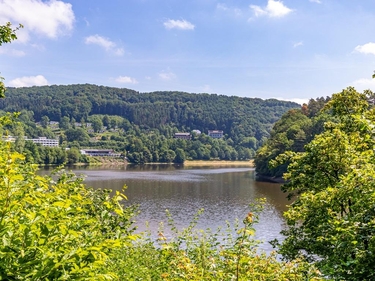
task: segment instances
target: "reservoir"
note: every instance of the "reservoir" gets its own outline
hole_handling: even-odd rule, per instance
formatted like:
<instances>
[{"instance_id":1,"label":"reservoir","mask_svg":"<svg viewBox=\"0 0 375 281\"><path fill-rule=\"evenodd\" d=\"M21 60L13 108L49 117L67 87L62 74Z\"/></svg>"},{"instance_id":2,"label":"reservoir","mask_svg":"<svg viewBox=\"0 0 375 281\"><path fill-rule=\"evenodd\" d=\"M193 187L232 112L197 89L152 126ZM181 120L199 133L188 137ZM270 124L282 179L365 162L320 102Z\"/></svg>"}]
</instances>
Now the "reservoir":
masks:
<instances>
[{"instance_id":1,"label":"reservoir","mask_svg":"<svg viewBox=\"0 0 375 281\"><path fill-rule=\"evenodd\" d=\"M198 210L205 209L198 222L197 228L215 230L219 227L226 228L226 222L233 224L236 219L242 221L249 211L249 204L259 198L266 198L267 202L260 216L260 222L255 225L257 239L263 241L261 248L268 252L272 251L272 246L267 242L276 238L281 239L280 231L285 227L282 215L290 202L286 198L286 194L281 191L279 184L255 181L255 172L253 168L235 167L187 167L171 165L150 165L136 166L129 165L117 167L79 167L71 169L75 174L84 176L86 185L95 188L105 188L113 190L121 190L123 186L127 186L125 194L128 198L127 204L135 204L139 206L140 213L136 218L137 231L145 230L147 221L152 232L156 234L161 221L167 226L167 219L165 210L169 210L178 228L187 227ZM43 174L49 174L48 169L40 171Z\"/></svg>"}]
</instances>

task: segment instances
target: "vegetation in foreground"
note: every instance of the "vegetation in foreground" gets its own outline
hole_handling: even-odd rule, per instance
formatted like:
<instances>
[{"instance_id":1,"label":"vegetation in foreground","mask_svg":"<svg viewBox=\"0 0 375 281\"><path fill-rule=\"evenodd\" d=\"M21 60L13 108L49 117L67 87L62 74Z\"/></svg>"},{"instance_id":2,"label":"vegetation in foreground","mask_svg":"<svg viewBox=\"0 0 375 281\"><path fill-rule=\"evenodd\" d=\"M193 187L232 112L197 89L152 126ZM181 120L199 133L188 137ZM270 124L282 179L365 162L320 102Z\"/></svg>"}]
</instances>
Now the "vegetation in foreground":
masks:
<instances>
[{"instance_id":1,"label":"vegetation in foreground","mask_svg":"<svg viewBox=\"0 0 375 281\"><path fill-rule=\"evenodd\" d=\"M341 92L333 95L331 100L324 107L325 112L332 116L331 121L325 123L323 132L315 136L313 140L305 146L304 152L288 152L277 157L272 164L289 163L287 172L284 176L287 181L283 188L292 195L298 195L293 203L285 214L288 227L281 232L287 237L279 246L279 252L287 259L293 260L297 257L302 257L308 261L314 263L326 276L330 276L337 280L375 280L375 272L373 268L375 261L375 153L375 107L371 101L372 94L369 90L359 94L354 88L350 87Z\"/></svg>"},{"instance_id":2,"label":"vegetation in foreground","mask_svg":"<svg viewBox=\"0 0 375 281\"><path fill-rule=\"evenodd\" d=\"M269 256L259 253L253 238L254 231L252 225L257 222L261 207L257 204L250 206L250 211L243 223L234 227L235 235L229 230L224 237L209 231L194 231L195 218L189 228L180 232L170 223L174 236L166 238L161 230L156 241L144 234L136 235L131 223L136 210L134 206L124 208L121 202L125 196L119 193L111 196L108 190L89 190L82 184L82 180L70 174L62 173L55 178L36 176L35 167L25 161L23 155L12 151L9 143L0 142L0 279L5 280L329 280L374 280L375 248L375 110L369 92L359 94L351 87L333 96L324 109L333 118L325 123L323 131L315 135L302 152L287 152L276 158L272 165L288 164L286 191L299 194L285 215L289 227L282 232L287 237L279 246L279 251L287 261L278 261L274 254ZM14 29L8 24L0 27L0 44L15 39ZM2 117L1 127L11 124L10 118ZM0 94L5 90L0 82Z\"/></svg>"},{"instance_id":3,"label":"vegetation in foreground","mask_svg":"<svg viewBox=\"0 0 375 281\"><path fill-rule=\"evenodd\" d=\"M111 196L108 190L93 190L84 186L81 179L72 174L60 172L55 179L35 175L36 167L24 162L23 156L10 150L9 144L1 142L0 159L0 209L0 280L7 280L323 280L318 271L307 263L301 260L290 262L279 262L275 254L267 255L260 252L253 237L254 233L253 224L257 222L261 208L259 204L253 205L243 223L231 228L221 234L194 230L196 218L186 230L178 231L173 225L173 220L168 221L174 235L165 237L161 228L158 234L158 240L153 239L155 235L136 234L132 224L137 209L133 206L124 208L121 202L125 197L119 193Z\"/></svg>"},{"instance_id":4,"label":"vegetation in foreground","mask_svg":"<svg viewBox=\"0 0 375 281\"><path fill-rule=\"evenodd\" d=\"M0 141L0 236L0 280L7 280L307 280L322 280L318 271L303 261L285 263L277 261L275 255L267 256L257 253L256 244L252 237L253 233L252 224L257 221L259 206L253 205L254 210L245 217L243 228L236 228L238 232L233 238L230 233L221 243L215 234L193 232L194 220L190 228L180 232L172 227L176 235L170 241L160 232L158 242L143 236L134 235L132 221L135 211L134 207L123 208L121 202L125 197L120 193L110 196L109 190L94 190L84 187L81 179L72 174L62 173L58 174L56 179L36 175L36 167L25 161L25 155L12 151L11 144ZM0 45L17 39L10 23L0 27ZM1 127L14 125L9 115L0 119ZM0 96L4 93L5 88L1 81L0 86Z\"/></svg>"}]
</instances>

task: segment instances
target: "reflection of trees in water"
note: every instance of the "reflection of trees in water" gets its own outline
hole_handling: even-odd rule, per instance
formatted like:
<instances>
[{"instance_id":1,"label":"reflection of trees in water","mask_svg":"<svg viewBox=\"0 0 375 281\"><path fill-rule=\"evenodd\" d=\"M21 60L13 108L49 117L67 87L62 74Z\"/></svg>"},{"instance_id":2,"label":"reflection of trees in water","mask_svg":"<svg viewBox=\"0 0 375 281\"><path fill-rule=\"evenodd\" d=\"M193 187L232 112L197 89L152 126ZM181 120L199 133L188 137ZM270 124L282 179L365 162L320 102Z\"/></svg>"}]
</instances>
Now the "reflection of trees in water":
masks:
<instances>
[{"instance_id":1,"label":"reflection of trees in water","mask_svg":"<svg viewBox=\"0 0 375 281\"><path fill-rule=\"evenodd\" d=\"M166 222L165 210L169 209L178 226L186 226L198 210L203 207L204 211L199 220L198 227L215 229L220 226L225 227L227 220L232 224L237 217L241 222L248 212L248 205L257 198L265 197L268 202L261 216L261 221L256 227L259 232L259 238L265 241L273 240L279 233L284 220L281 216L287 202L279 184L255 182L253 169L240 167L236 168L213 168L201 167L177 168L172 165L151 165L137 166L133 165L123 169L116 167L112 169L99 169L98 167L76 170L77 174L87 173L86 181L88 186L106 188L120 191L125 183L129 187L125 192L128 198L127 204L139 204L141 213L137 218L139 225L143 225L145 221L149 221L152 226L156 231L160 221Z\"/></svg>"}]
</instances>

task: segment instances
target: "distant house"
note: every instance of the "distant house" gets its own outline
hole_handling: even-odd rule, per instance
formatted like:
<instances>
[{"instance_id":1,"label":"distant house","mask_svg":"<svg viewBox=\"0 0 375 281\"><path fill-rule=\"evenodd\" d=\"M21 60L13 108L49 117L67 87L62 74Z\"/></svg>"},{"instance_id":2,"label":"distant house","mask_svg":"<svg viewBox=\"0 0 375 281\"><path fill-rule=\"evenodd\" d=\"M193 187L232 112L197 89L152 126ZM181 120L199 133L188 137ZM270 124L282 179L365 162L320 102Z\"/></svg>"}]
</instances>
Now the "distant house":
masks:
<instances>
[{"instance_id":1,"label":"distant house","mask_svg":"<svg viewBox=\"0 0 375 281\"><path fill-rule=\"evenodd\" d=\"M118 157L122 154L118 153L115 153L112 149L82 149L80 151L82 155L95 156L101 156L114 157Z\"/></svg>"},{"instance_id":2,"label":"distant house","mask_svg":"<svg viewBox=\"0 0 375 281\"><path fill-rule=\"evenodd\" d=\"M189 133L175 133L174 136L174 138L180 139L184 139L189 140L191 139L191 134Z\"/></svg>"},{"instance_id":3,"label":"distant house","mask_svg":"<svg viewBox=\"0 0 375 281\"><path fill-rule=\"evenodd\" d=\"M59 146L59 141L56 139L49 139L45 137L41 137L33 139L30 139L25 136L24 139L26 141L32 141L33 143L43 145L41 146L55 147ZM16 138L12 136L7 136L5 137L2 138L6 141L13 142L17 141L16 140Z\"/></svg>"},{"instance_id":4,"label":"distant house","mask_svg":"<svg viewBox=\"0 0 375 281\"><path fill-rule=\"evenodd\" d=\"M56 139L49 139L45 137L38 137L40 138L33 139L29 139L25 138L26 141L31 141L36 144L41 144L42 146L55 147L59 146L59 141Z\"/></svg>"},{"instance_id":5,"label":"distant house","mask_svg":"<svg viewBox=\"0 0 375 281\"><path fill-rule=\"evenodd\" d=\"M222 138L223 136L224 135L222 130L208 130L208 136L212 137L213 138Z\"/></svg>"}]
</instances>

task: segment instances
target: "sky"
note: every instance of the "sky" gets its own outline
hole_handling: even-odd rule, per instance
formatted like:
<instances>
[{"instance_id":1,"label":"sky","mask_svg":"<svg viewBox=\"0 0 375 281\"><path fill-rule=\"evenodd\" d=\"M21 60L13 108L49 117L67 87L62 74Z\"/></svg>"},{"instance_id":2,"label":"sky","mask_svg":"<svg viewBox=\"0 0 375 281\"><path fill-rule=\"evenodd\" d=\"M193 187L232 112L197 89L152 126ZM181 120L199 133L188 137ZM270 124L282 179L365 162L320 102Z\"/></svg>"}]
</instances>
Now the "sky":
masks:
<instances>
[{"instance_id":1,"label":"sky","mask_svg":"<svg viewBox=\"0 0 375 281\"><path fill-rule=\"evenodd\" d=\"M375 91L375 79L371 79L375 66L375 0L205 0L40 0L0 0L0 26L10 21L14 27L21 23L24 27L17 32L18 39L10 44L0 45L0 76L4 77L6 87L18 87L47 85L92 84L131 89L141 92L164 91L180 91L192 93L212 93L224 95L267 99L272 98L295 101L301 103L313 98L330 96L349 86L354 86L359 92L368 89Z\"/></svg>"}]
</instances>

